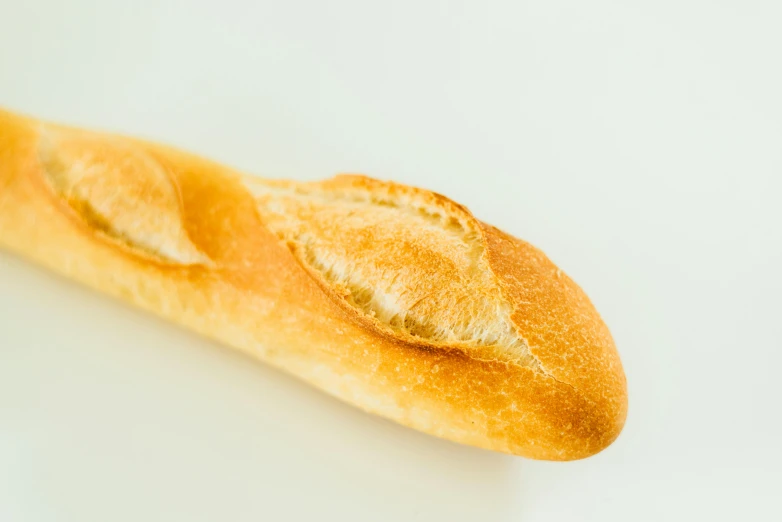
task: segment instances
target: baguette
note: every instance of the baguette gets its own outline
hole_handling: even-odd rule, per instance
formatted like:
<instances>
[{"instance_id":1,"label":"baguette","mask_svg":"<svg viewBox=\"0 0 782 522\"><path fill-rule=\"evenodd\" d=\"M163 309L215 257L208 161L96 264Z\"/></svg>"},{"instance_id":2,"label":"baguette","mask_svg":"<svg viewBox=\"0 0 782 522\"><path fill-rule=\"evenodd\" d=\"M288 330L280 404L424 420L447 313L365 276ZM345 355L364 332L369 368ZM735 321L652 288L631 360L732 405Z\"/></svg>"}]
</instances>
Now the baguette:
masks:
<instances>
[{"instance_id":1,"label":"baguette","mask_svg":"<svg viewBox=\"0 0 782 522\"><path fill-rule=\"evenodd\" d=\"M312 183L264 180L165 146L126 137L71 128L0 110L0 246L62 275L151 312L279 368L352 405L429 434L461 443L537 459L572 460L591 456L611 444L623 427L627 409L626 380L611 334L583 291L538 249L476 219L466 208L434 192L350 174Z\"/></svg>"}]
</instances>

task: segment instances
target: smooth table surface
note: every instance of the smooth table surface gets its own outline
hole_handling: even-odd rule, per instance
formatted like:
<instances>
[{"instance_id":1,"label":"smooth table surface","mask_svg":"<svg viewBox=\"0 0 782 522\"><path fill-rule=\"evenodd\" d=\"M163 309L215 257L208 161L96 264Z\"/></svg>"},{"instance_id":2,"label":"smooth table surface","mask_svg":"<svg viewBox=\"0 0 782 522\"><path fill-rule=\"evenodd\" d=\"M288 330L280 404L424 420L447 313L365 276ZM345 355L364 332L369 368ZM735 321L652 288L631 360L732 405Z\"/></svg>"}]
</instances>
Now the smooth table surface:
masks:
<instances>
[{"instance_id":1,"label":"smooth table surface","mask_svg":"<svg viewBox=\"0 0 782 522\"><path fill-rule=\"evenodd\" d=\"M446 443L354 410L276 371L0 252L0 520L13 522L329 520L530 521L782 520L778 498L782 460L779 369L782 362L782 210L782 68L782 4L772 1L554 2L178 2L48 1L0 2L0 105L46 118L164 141L259 175L313 180L348 170L423 186L463 202L480 218L538 245L585 289L612 328L629 381L630 413L624 432L612 447L592 459L570 463L535 462Z\"/></svg>"}]
</instances>

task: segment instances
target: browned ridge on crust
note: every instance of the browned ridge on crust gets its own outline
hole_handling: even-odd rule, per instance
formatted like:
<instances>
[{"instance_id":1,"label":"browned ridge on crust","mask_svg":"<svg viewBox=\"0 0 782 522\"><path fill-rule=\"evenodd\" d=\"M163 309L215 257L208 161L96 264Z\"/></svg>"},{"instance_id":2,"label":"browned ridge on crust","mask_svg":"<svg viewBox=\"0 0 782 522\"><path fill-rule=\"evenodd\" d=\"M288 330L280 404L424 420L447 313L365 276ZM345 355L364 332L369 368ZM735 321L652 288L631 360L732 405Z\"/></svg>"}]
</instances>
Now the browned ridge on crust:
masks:
<instances>
[{"instance_id":1,"label":"browned ridge on crust","mask_svg":"<svg viewBox=\"0 0 782 522\"><path fill-rule=\"evenodd\" d=\"M69 128L0 111L0 245L52 270L155 313L291 373L346 402L433 435L494 450L543 459L568 460L586 457L606 448L620 433L627 411L626 382L610 332L583 291L536 248L477 220L465 207L429 191L354 175L344 175L320 182L273 181L247 175L164 146L124 137Z\"/></svg>"}]
</instances>

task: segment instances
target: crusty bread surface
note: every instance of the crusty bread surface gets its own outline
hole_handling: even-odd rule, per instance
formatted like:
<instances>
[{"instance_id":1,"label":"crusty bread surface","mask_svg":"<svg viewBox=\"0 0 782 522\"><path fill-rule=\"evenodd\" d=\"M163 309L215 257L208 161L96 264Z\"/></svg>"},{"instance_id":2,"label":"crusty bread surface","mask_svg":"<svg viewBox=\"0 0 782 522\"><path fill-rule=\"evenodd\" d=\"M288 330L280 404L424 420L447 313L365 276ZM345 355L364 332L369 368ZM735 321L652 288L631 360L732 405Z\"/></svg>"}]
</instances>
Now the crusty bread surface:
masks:
<instances>
[{"instance_id":1,"label":"crusty bread surface","mask_svg":"<svg viewBox=\"0 0 782 522\"><path fill-rule=\"evenodd\" d=\"M489 449L538 459L569 460L587 457L607 447L621 432L627 409L626 383L621 363L608 329L583 291L538 249L474 218L466 208L434 192L355 175L343 175L320 182L271 181L248 175L168 147L127 137L70 128L0 110L0 246L65 276L154 313L282 369L355 406L435 436Z\"/></svg>"}]
</instances>

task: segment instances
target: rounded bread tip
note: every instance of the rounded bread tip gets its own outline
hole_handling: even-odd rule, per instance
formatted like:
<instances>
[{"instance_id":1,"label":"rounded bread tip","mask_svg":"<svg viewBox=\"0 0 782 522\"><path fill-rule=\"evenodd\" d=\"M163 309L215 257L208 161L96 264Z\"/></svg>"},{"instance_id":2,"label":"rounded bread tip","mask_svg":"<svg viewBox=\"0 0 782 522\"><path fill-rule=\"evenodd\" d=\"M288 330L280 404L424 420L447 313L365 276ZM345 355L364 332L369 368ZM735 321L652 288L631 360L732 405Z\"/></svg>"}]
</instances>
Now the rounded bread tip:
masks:
<instances>
[{"instance_id":1,"label":"rounded bread tip","mask_svg":"<svg viewBox=\"0 0 782 522\"><path fill-rule=\"evenodd\" d=\"M523 384L521 388L533 387L534 391L525 395L538 419L538 428L526 444L523 436L530 433L521 428L517 454L548 460L576 460L591 456L608 447L619 435L624 427L628 406L626 379L614 341L605 323L583 290L573 281L539 249L492 226L481 224L490 268L500 285L504 296L512 305L511 321L536 361L539 385Z\"/></svg>"},{"instance_id":2,"label":"rounded bread tip","mask_svg":"<svg viewBox=\"0 0 782 522\"><path fill-rule=\"evenodd\" d=\"M601 402L589 401L583 414L585 419L588 419L587 428L583 432L583 436L577 440L579 449L573 452L573 457L567 460L577 460L592 456L602 451L612 444L618 437L623 429L627 413L627 397L626 390L622 389L614 391L614 400Z\"/></svg>"},{"instance_id":3,"label":"rounded bread tip","mask_svg":"<svg viewBox=\"0 0 782 522\"><path fill-rule=\"evenodd\" d=\"M524 437L524 432L519 433L522 438L515 443L516 449L512 453L535 459L561 461L579 460L596 455L612 444L620 434L624 426L627 412L627 397L624 387L615 391L613 400L594 400L570 385L561 382L545 384L548 391L540 390L540 396L544 397L536 407L540 413L537 434L533 437Z\"/></svg>"}]
</instances>

